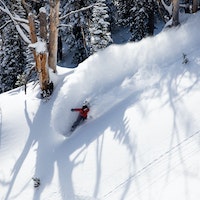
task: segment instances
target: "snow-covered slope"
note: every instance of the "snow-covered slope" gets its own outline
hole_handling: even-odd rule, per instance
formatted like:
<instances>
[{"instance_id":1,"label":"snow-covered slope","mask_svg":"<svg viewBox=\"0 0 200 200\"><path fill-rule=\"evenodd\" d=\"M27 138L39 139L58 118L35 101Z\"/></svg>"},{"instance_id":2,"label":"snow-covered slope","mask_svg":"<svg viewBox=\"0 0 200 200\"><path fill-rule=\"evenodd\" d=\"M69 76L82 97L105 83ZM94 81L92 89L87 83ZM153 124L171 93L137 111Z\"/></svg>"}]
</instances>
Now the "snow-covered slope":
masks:
<instances>
[{"instance_id":1,"label":"snow-covered slope","mask_svg":"<svg viewBox=\"0 0 200 200\"><path fill-rule=\"evenodd\" d=\"M75 69L68 69L58 68L58 75L50 74L55 84L55 90L50 100L46 102L41 101L38 97L38 88L30 84L26 96L21 88L0 95L0 200L19 200L23 199L44 200L90 200L103 199L127 200L131 199L150 200L174 200L181 199L194 200L199 198L200 172L200 111L199 107L200 95L200 69L200 40L199 36L200 24L200 13L189 17L179 28L164 31L153 38L147 38L137 43L130 43L123 45L113 45L103 51L92 56ZM63 136L69 129L76 117L76 113L71 113L70 108L79 106L87 98L91 104L91 111L88 121L76 130L71 138L67 139ZM41 181L41 186L35 190L31 177L39 177ZM183 65L183 53L190 62Z\"/></svg>"}]
</instances>

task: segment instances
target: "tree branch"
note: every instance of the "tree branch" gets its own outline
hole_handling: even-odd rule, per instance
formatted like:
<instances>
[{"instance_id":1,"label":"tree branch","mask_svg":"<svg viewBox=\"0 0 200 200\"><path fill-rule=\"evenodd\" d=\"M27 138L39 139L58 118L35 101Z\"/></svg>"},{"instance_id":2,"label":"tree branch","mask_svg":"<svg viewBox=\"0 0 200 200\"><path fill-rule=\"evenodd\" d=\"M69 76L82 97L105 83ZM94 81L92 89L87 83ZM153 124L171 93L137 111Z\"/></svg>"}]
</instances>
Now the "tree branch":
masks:
<instances>
[{"instance_id":1,"label":"tree branch","mask_svg":"<svg viewBox=\"0 0 200 200\"><path fill-rule=\"evenodd\" d=\"M21 0L22 5L26 11L27 14L30 13L30 7L26 2L25 0Z\"/></svg>"},{"instance_id":2,"label":"tree branch","mask_svg":"<svg viewBox=\"0 0 200 200\"><path fill-rule=\"evenodd\" d=\"M66 24L62 24L60 23L58 27L58 28L63 27L68 27L73 28L73 26L71 25Z\"/></svg>"},{"instance_id":3,"label":"tree branch","mask_svg":"<svg viewBox=\"0 0 200 200\"><path fill-rule=\"evenodd\" d=\"M161 0L161 2L163 5L165 9L169 14L171 17L172 15L172 1L169 6L163 1L165 0Z\"/></svg>"},{"instance_id":4,"label":"tree branch","mask_svg":"<svg viewBox=\"0 0 200 200\"><path fill-rule=\"evenodd\" d=\"M74 11L72 11L65 15L59 18L61 20L69 16L70 15L75 14L79 12L87 10L95 6L98 6L99 4L100 3L95 3L95 4L85 7L82 8Z\"/></svg>"},{"instance_id":5,"label":"tree branch","mask_svg":"<svg viewBox=\"0 0 200 200\"><path fill-rule=\"evenodd\" d=\"M1 30L5 27L8 26L6 25L12 22L12 20L10 20L5 23L5 24L0 27L0 31Z\"/></svg>"},{"instance_id":6,"label":"tree branch","mask_svg":"<svg viewBox=\"0 0 200 200\"><path fill-rule=\"evenodd\" d=\"M16 29L23 40L28 44L32 43L31 42L28 38L24 33L22 29L21 29L19 25L15 19L15 18L11 13L7 7L2 0L0 0L0 2L3 6L4 7L0 6L0 10L8 15L13 23L14 23Z\"/></svg>"},{"instance_id":7,"label":"tree branch","mask_svg":"<svg viewBox=\"0 0 200 200\"><path fill-rule=\"evenodd\" d=\"M29 23L28 20L18 17L14 17L13 15L13 19L18 22L28 24Z\"/></svg>"}]
</instances>

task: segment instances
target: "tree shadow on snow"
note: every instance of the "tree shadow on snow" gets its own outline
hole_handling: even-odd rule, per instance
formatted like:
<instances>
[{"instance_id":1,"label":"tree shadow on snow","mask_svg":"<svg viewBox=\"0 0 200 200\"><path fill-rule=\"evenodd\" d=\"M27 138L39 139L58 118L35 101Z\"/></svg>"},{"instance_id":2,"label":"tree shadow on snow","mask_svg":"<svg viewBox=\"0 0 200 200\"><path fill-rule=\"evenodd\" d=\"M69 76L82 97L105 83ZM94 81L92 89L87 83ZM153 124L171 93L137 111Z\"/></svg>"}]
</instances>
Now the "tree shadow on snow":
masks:
<instances>
[{"instance_id":1,"label":"tree shadow on snow","mask_svg":"<svg viewBox=\"0 0 200 200\"><path fill-rule=\"evenodd\" d=\"M75 199L76 195L72 176L73 171L77 166L85 161L85 152L90 144L94 142L96 143L96 147L95 151L96 157L96 174L95 185L92 197L94 198L98 198L102 181L101 179L102 175L102 170L101 166L102 160L102 152L104 144L105 130L109 128L114 132L113 139L118 141L119 145L125 145L132 156L132 164L129 178L123 182L124 189L119 199L125 199L131 186L132 178L140 169L138 169L134 166L135 160L135 154L137 145L137 141L131 144L130 135L128 134L135 134L130 132L127 119L124 118L127 105L133 105L139 101L142 94L148 90L148 88L144 89L133 93L108 111L108 112L96 119L92 120L92 123L86 124L76 131L76 136L64 142L58 147L57 152L64 152L65 156L65 160L61 155L57 155L57 165L59 169L59 174L62 198ZM176 73L172 70L163 71L161 78L154 85L149 88L149 90L155 90L149 98L149 99L158 97L163 95L163 90L168 96L168 100L163 105L164 107L167 103L171 108L173 115L173 123L173 127L169 149L173 148L174 143L180 143L181 141L178 130L178 122L179 112L185 112L176 105L176 102L182 98L192 90L199 82L200 72L191 68L184 67L176 70ZM192 84L185 88L180 92L179 84L186 73L189 73L194 79ZM178 148L180 161L184 166L181 148ZM170 171L171 155L169 153L168 158L168 174ZM75 157L70 159L70 156L79 149ZM143 186L138 183L137 188L141 191ZM113 185L113 190L117 190L119 185ZM153 181L149 178L149 185ZM115 120L113 123L112 117L115 116ZM103 195L109 195L109 191ZM167 90L164 89L167 85ZM96 127L98 127L98 133L96 128Z\"/></svg>"},{"instance_id":2,"label":"tree shadow on snow","mask_svg":"<svg viewBox=\"0 0 200 200\"><path fill-rule=\"evenodd\" d=\"M69 199L71 200L76 199L77 195L75 191L75 187L73 180L73 173L76 168L85 161L87 154L87 149L91 143L96 143L95 156L96 154L96 176L94 190L91 198L99 198L100 188L102 183L102 170L101 166L102 160L102 154L105 137L105 130L109 128L114 132L113 139L114 140L118 141L119 145L124 145L129 151L131 156L130 177L137 171L136 167L133 171L135 160L135 154L137 145L137 141L131 144L130 136L130 132L127 119L124 117L128 105L133 105L139 101L144 90L133 92L129 96L109 110L102 116L87 123L75 132L75 136L67 140L63 140L56 142L57 138L50 125L51 119L51 110L49 109L49 104L53 105L53 101L50 100L47 104L40 103L37 113L35 115L33 120L31 120L28 110L28 102L25 100L24 111L30 131L26 143L22 152L15 164L12 171L12 178L5 200L8 200L18 175L24 162L30 151L36 150L36 155L35 174L32 175L41 178L41 185L35 193L34 192L33 200L40 200L42 194L47 186L50 185L53 187L53 178L57 168L58 170L59 183L60 187L51 192L60 195L62 200ZM181 108L175 103L187 94L199 83L200 71L185 67L176 70L175 74L173 70L163 71L162 75L159 81L154 84L150 89L155 91L150 98L162 96L164 90L168 95L168 99L163 106L167 104L171 107L173 114L173 129L171 135L171 141L169 145L169 149L173 148L174 142L178 144L181 140L179 135L178 122L179 113L184 113L184 108ZM180 92L179 89L179 85L181 78L187 71L194 79L192 84L191 84ZM131 179L127 178L124 182L124 189L121 195L120 199L126 199L126 196L131 186ZM180 162L183 163L181 146L179 149L178 147ZM170 168L171 156L169 153L168 162L168 173L170 173ZM112 190L117 189L118 185L114 185ZM113 115L115 115L115 121L112 120ZM31 181L28 179L26 185ZM102 195L108 195L109 191L107 193ZM167 86L167 90L163 89ZM188 126L188 131L191 129Z\"/></svg>"},{"instance_id":3,"label":"tree shadow on snow","mask_svg":"<svg viewBox=\"0 0 200 200\"><path fill-rule=\"evenodd\" d=\"M39 188L34 193L33 200L39 200L42 193L46 186L50 184L52 180L54 172L54 165L55 161L54 152L55 135L53 133L52 128L50 125L51 115L51 111L48 105L53 103L50 99L47 103L43 103L42 100L38 100L38 108L33 118L28 114L30 114L29 107L31 108L31 104L29 105L28 99L24 99L24 111L26 119L29 129L29 133L27 133L28 137L26 141L25 145L12 170L12 176L7 193L6 192L5 200L9 199L18 176L25 161L31 151L36 152L36 158L35 163L33 160L33 166L31 165L29 166L31 171L35 168L35 172L27 181L21 191L17 194L16 194L15 198L17 198L30 183L31 182L33 186L32 177L36 177L41 178L41 184Z\"/></svg>"},{"instance_id":4,"label":"tree shadow on snow","mask_svg":"<svg viewBox=\"0 0 200 200\"><path fill-rule=\"evenodd\" d=\"M157 179L160 175L165 177L165 183L167 184L170 177L171 171L176 167L180 165L183 171L187 174L188 169L185 163L185 158L191 154L191 152L185 150L192 142L196 143L195 138L192 140L193 135L196 136L196 128L198 129L198 127L193 127L193 123L191 121L193 113L188 112L188 108L184 103L184 97L194 90L198 91L198 87L200 83L200 76L199 65L193 62L184 65L180 68L180 63L175 62L171 69L170 67L160 71L161 75L160 79L156 82L154 86L149 89L154 91L152 96L149 96L149 101L152 98L158 98L164 95L168 97L162 106L164 107L168 105L171 110L172 114L170 119L166 119L172 122L172 127L169 127L169 146L167 152L160 152L161 157L155 158L155 163L158 162L158 166L165 163L167 166L166 170L162 175L157 173ZM190 82L183 86L183 82L182 82L184 78L189 78ZM187 176L185 176L186 187L184 191L188 192ZM152 161L149 166L143 166L147 168L154 166ZM149 181L149 185L152 185L152 177ZM142 191L141 185L139 186L141 191ZM161 141L162 143L167 142L165 141ZM165 185L162 187L165 188Z\"/></svg>"},{"instance_id":5,"label":"tree shadow on snow","mask_svg":"<svg viewBox=\"0 0 200 200\"><path fill-rule=\"evenodd\" d=\"M128 150L132 156L132 162L130 168L134 167L135 153L135 147L130 141L128 128L127 123L125 118L124 120L124 114L130 102L134 103L138 99L140 95L140 91L139 91L132 94L113 108L103 115L96 119L93 119L91 123L87 123L75 132L75 136L73 136L69 139L63 142L58 148L55 152L63 152L63 155L57 155L57 163L59 176L60 180L62 199L76 199L75 189L73 185L73 177L72 179L73 170L80 164L84 163L88 146L92 143L96 143L95 153L96 165L95 172L96 170L95 178L94 183L95 181L94 191L91 191L92 195L93 196L89 198L99 198L99 194L101 185L103 184L102 179L102 153L105 140L105 130L109 128L114 132L113 136L113 140L118 141L119 145L124 145ZM126 180L124 183L125 187L124 191L122 195L121 199L124 199L130 186L130 181ZM75 153L76 151L76 156L70 159L70 156ZM113 115L115 115L115 121L112 120ZM113 174L109 176L118 176L118 174ZM111 187L115 188L116 184ZM115 113L117 113L117 118L115 114ZM129 173L132 173L131 169ZM95 177L89 177L91 179Z\"/></svg>"}]
</instances>

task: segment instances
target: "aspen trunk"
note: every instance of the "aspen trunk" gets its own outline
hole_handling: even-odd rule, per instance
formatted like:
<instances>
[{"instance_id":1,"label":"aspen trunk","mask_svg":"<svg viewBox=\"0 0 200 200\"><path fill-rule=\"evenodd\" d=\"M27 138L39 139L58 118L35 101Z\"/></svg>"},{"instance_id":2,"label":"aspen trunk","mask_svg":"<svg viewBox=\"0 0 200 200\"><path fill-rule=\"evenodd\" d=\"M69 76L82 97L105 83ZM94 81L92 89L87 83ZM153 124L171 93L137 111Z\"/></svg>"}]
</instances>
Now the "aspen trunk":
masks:
<instances>
[{"instance_id":1,"label":"aspen trunk","mask_svg":"<svg viewBox=\"0 0 200 200\"><path fill-rule=\"evenodd\" d=\"M40 87L42 91L42 97L46 97L50 95L53 91L53 85L52 81L50 84L48 69L47 63L48 57L47 48L46 50L47 34L47 19L46 12L44 8L42 8L41 7L39 16L40 26L40 36L42 40L44 46L43 49L38 48L37 38L35 24L33 15L30 13L28 17L30 30L30 34L31 42L33 45L34 51L33 49L34 59L35 59L37 72L39 73L39 79Z\"/></svg>"},{"instance_id":2,"label":"aspen trunk","mask_svg":"<svg viewBox=\"0 0 200 200\"><path fill-rule=\"evenodd\" d=\"M179 25L179 0L172 0L173 7L172 16L172 25L175 26Z\"/></svg>"},{"instance_id":3,"label":"aspen trunk","mask_svg":"<svg viewBox=\"0 0 200 200\"><path fill-rule=\"evenodd\" d=\"M81 32L83 39L83 43L86 54L87 58L89 55L86 45L86 40L83 28L81 25Z\"/></svg>"},{"instance_id":4,"label":"aspen trunk","mask_svg":"<svg viewBox=\"0 0 200 200\"><path fill-rule=\"evenodd\" d=\"M39 75L40 86L42 91L46 90L48 86L49 83L48 72L46 65L47 65L47 53L38 53L37 56L37 64Z\"/></svg>"},{"instance_id":5,"label":"aspen trunk","mask_svg":"<svg viewBox=\"0 0 200 200\"><path fill-rule=\"evenodd\" d=\"M37 41L36 30L35 26L34 17L32 13L29 13L28 18L30 30L30 35L31 43L36 43ZM36 57L36 52L34 48L33 53L35 62L37 60Z\"/></svg>"},{"instance_id":6,"label":"aspen trunk","mask_svg":"<svg viewBox=\"0 0 200 200\"><path fill-rule=\"evenodd\" d=\"M194 13L197 12L198 8L198 0L193 0L192 9L193 14Z\"/></svg>"},{"instance_id":7,"label":"aspen trunk","mask_svg":"<svg viewBox=\"0 0 200 200\"><path fill-rule=\"evenodd\" d=\"M37 56L37 62L39 69L39 74L40 86L42 91L46 91L48 87L49 81L49 75L47 67L47 62L48 54L45 52L40 52ZM41 8L40 11L39 15L40 27L40 36L44 43L48 42L47 41L47 17L46 13L45 8Z\"/></svg>"},{"instance_id":8,"label":"aspen trunk","mask_svg":"<svg viewBox=\"0 0 200 200\"><path fill-rule=\"evenodd\" d=\"M41 7L39 16L40 26L40 35L41 39L43 39L46 43L47 41L47 17L46 12L44 8L42 8Z\"/></svg>"},{"instance_id":9,"label":"aspen trunk","mask_svg":"<svg viewBox=\"0 0 200 200\"><path fill-rule=\"evenodd\" d=\"M57 59L57 55L58 35L58 29L57 29L59 22L59 12L60 0L50 0L50 27L49 44L49 56L48 61L49 67L53 69L54 72L56 72Z\"/></svg>"}]
</instances>

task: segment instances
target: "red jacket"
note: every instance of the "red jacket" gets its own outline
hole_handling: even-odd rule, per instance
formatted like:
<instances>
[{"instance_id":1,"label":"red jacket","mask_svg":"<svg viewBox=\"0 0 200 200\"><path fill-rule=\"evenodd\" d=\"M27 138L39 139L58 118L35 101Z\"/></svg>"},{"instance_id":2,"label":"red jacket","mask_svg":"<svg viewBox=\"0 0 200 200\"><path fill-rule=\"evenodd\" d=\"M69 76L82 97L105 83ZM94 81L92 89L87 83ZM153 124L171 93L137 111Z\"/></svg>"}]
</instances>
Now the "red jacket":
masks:
<instances>
[{"instance_id":1,"label":"red jacket","mask_svg":"<svg viewBox=\"0 0 200 200\"><path fill-rule=\"evenodd\" d=\"M89 108L87 107L83 108L76 108L72 109L72 111L76 111L79 112L82 117L87 118L87 115L89 111Z\"/></svg>"}]
</instances>

